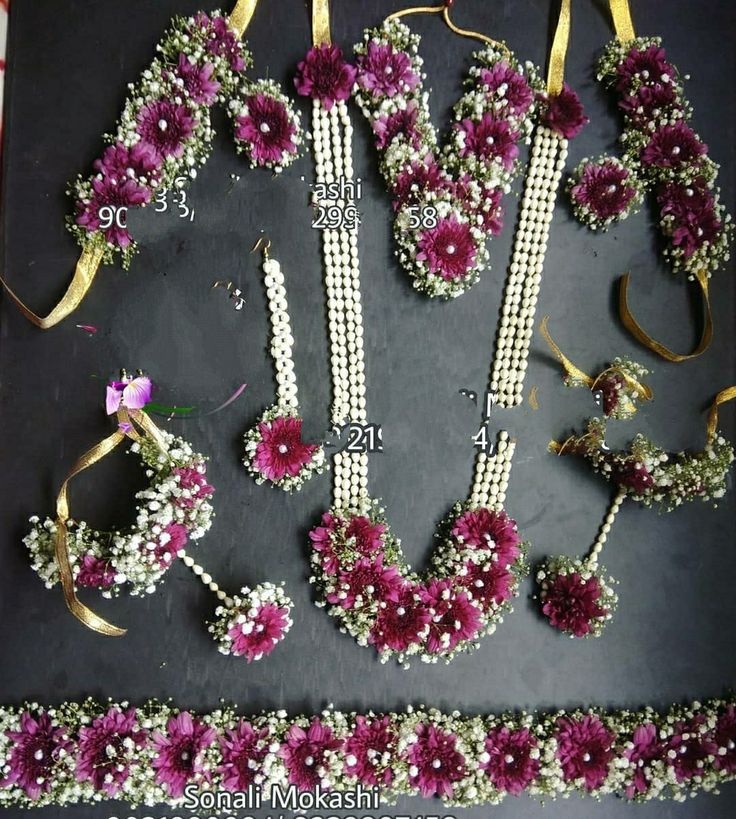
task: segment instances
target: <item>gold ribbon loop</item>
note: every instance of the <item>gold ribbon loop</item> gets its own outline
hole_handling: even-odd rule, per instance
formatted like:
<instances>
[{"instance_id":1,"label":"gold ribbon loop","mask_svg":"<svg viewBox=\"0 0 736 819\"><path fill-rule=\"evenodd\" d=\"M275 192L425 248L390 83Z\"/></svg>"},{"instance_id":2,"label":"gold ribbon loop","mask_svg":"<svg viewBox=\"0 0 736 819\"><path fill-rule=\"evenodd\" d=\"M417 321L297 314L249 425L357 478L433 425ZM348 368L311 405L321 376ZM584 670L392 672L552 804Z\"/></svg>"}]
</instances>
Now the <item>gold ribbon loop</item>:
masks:
<instances>
[{"instance_id":1,"label":"gold ribbon loop","mask_svg":"<svg viewBox=\"0 0 736 819\"><path fill-rule=\"evenodd\" d=\"M71 613L86 626L92 630L107 636L123 636L127 631L118 627L101 618L79 600L76 593L67 542L69 513L68 486L73 478L108 455L127 437L137 440L141 437L135 428L136 425L155 441L163 452L167 452L166 443L160 431L148 415L136 410L130 412L122 407L117 414L118 426L127 425L131 428L125 432L120 428L84 453L75 463L62 484L56 503L56 519L55 554L58 565L65 602Z\"/></svg>"},{"instance_id":2,"label":"gold ribbon loop","mask_svg":"<svg viewBox=\"0 0 736 819\"><path fill-rule=\"evenodd\" d=\"M312 11L312 38L314 46L331 45L330 22L329 0L313 0Z\"/></svg>"},{"instance_id":3,"label":"gold ribbon loop","mask_svg":"<svg viewBox=\"0 0 736 819\"><path fill-rule=\"evenodd\" d=\"M707 423L707 438L709 442L713 440L717 432L718 422L718 408L723 404L736 398L736 386L731 386L720 391L715 398L710 408Z\"/></svg>"},{"instance_id":4,"label":"gold ribbon loop","mask_svg":"<svg viewBox=\"0 0 736 819\"><path fill-rule=\"evenodd\" d=\"M630 277L629 273L624 274L620 282L619 297L619 312L621 320L628 331L642 344L668 361L678 363L698 357L707 350L711 343L713 335L713 324L709 292L709 282L706 270L700 270L695 276L701 290L704 304L705 316L703 329L699 343L691 354L677 354L648 335L638 323L631 313L628 302L627 293Z\"/></svg>"},{"instance_id":5,"label":"gold ribbon loop","mask_svg":"<svg viewBox=\"0 0 736 819\"><path fill-rule=\"evenodd\" d=\"M571 0L561 0L560 13L550 53L549 60L547 83L547 91L550 96L557 96L562 90L564 82L564 75L566 55L568 47L571 23Z\"/></svg>"},{"instance_id":6,"label":"gold ribbon loop","mask_svg":"<svg viewBox=\"0 0 736 819\"><path fill-rule=\"evenodd\" d=\"M234 8L229 17L229 22L232 29L236 32L239 37L242 37L250 22L255 10L258 0L237 0Z\"/></svg>"},{"instance_id":7,"label":"gold ribbon loop","mask_svg":"<svg viewBox=\"0 0 736 819\"><path fill-rule=\"evenodd\" d=\"M613 20L614 28L618 39L623 42L635 39L635 33L628 0L610 0L609 4Z\"/></svg>"},{"instance_id":8,"label":"gold ribbon loop","mask_svg":"<svg viewBox=\"0 0 736 819\"><path fill-rule=\"evenodd\" d=\"M49 329L64 319L77 308L86 295L93 282L105 252L105 244L98 243L84 248L77 263L73 278L62 298L47 316L43 317L37 315L21 300L0 276L0 280L7 293L26 318L41 329Z\"/></svg>"}]
</instances>

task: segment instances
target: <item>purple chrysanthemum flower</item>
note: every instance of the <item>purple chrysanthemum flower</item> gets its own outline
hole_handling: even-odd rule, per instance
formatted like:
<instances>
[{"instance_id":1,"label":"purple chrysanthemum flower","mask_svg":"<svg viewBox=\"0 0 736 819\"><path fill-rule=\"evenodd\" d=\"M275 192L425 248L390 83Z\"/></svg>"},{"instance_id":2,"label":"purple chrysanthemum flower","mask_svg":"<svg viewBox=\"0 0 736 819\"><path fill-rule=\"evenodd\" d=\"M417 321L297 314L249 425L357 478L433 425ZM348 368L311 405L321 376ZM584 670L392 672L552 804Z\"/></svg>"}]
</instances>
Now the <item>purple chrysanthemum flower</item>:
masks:
<instances>
[{"instance_id":1,"label":"purple chrysanthemum flower","mask_svg":"<svg viewBox=\"0 0 736 819\"><path fill-rule=\"evenodd\" d=\"M57 760L72 749L73 745L68 737L66 728L54 726L51 717L43 711L35 719L27 710L20 715L20 731L6 731L6 737L13 742L5 761L8 771L7 777L0 782L0 787L15 785L21 788L31 800L37 800L43 793L47 793L52 785L51 772Z\"/></svg>"},{"instance_id":2,"label":"purple chrysanthemum flower","mask_svg":"<svg viewBox=\"0 0 736 819\"><path fill-rule=\"evenodd\" d=\"M177 798L182 796L186 785L191 781L207 775L201 755L215 740L217 735L215 729L207 726L199 720L195 719L187 712L182 713L168 720L165 735L158 732L153 733L153 741L157 753L152 763L155 773L156 782L167 786L170 797Z\"/></svg>"},{"instance_id":3,"label":"purple chrysanthemum flower","mask_svg":"<svg viewBox=\"0 0 736 819\"><path fill-rule=\"evenodd\" d=\"M376 119L372 120L372 127L376 136L376 147L382 150L386 149L397 136L401 136L406 142L415 148L419 148L421 141L421 136L416 126L419 110L416 102L410 101L405 108L398 110L391 114L383 115Z\"/></svg>"},{"instance_id":4,"label":"purple chrysanthemum flower","mask_svg":"<svg viewBox=\"0 0 736 819\"><path fill-rule=\"evenodd\" d=\"M219 744L222 757L222 762L217 770L222 776L222 786L229 791L246 791L253 782L268 751L269 728L255 729L249 721L241 720L234 729L225 731L225 736L219 737Z\"/></svg>"},{"instance_id":5,"label":"purple chrysanthemum flower","mask_svg":"<svg viewBox=\"0 0 736 819\"><path fill-rule=\"evenodd\" d=\"M124 712L115 707L111 707L104 716L96 718L90 726L82 726L79 730L79 738L76 765L76 777L78 782L91 781L95 789L103 792L110 797L116 796L130 775L130 752L144 745L146 740L146 732L138 726L135 708L130 708Z\"/></svg>"},{"instance_id":6,"label":"purple chrysanthemum flower","mask_svg":"<svg viewBox=\"0 0 736 819\"><path fill-rule=\"evenodd\" d=\"M560 93L549 97L544 117L544 122L548 127L567 139L571 139L575 137L589 120L585 114L584 109L577 93L565 83Z\"/></svg>"},{"instance_id":7,"label":"purple chrysanthemum flower","mask_svg":"<svg viewBox=\"0 0 736 819\"><path fill-rule=\"evenodd\" d=\"M478 634L481 626L481 611L471 600L465 591L455 591L453 579L439 580L433 579L419 589L419 597L427 607L431 616L426 644L428 653L450 652L455 649L460 642L471 640Z\"/></svg>"},{"instance_id":8,"label":"purple chrysanthemum flower","mask_svg":"<svg viewBox=\"0 0 736 819\"><path fill-rule=\"evenodd\" d=\"M357 72L357 82L360 87L371 92L374 97L384 96L389 97L412 90L419 84L419 78L412 69L410 57L405 52L395 50L392 44L380 44L370 41L365 55L359 56L356 62Z\"/></svg>"},{"instance_id":9,"label":"purple chrysanthemum flower","mask_svg":"<svg viewBox=\"0 0 736 819\"><path fill-rule=\"evenodd\" d=\"M121 184L131 180L140 183L142 179L149 184L158 178L158 170L161 164L161 160L152 147L140 142L129 148L119 142L106 148L101 159L94 161L94 167L102 176Z\"/></svg>"},{"instance_id":10,"label":"purple chrysanthemum flower","mask_svg":"<svg viewBox=\"0 0 736 819\"><path fill-rule=\"evenodd\" d=\"M714 734L714 741L717 746L717 751L714 764L719 771L723 771L730 775L736 773L736 708L730 704L719 717Z\"/></svg>"},{"instance_id":11,"label":"purple chrysanthemum flower","mask_svg":"<svg viewBox=\"0 0 736 819\"><path fill-rule=\"evenodd\" d=\"M109 561L98 557L92 554L85 554L82 559L75 581L77 587L90 587L102 589L109 589L114 585L116 572Z\"/></svg>"},{"instance_id":12,"label":"purple chrysanthemum flower","mask_svg":"<svg viewBox=\"0 0 736 819\"><path fill-rule=\"evenodd\" d=\"M619 486L632 490L635 494L641 494L650 488L654 486L654 480L650 472L644 464L628 457L624 462L617 464L614 468L614 479Z\"/></svg>"},{"instance_id":13,"label":"purple chrysanthemum flower","mask_svg":"<svg viewBox=\"0 0 736 819\"><path fill-rule=\"evenodd\" d=\"M399 210L403 205L413 201L417 201L424 191L453 190L453 185L452 181L436 162L431 154L427 154L423 160L413 162L402 169L397 176L393 188L393 198L392 203L395 210Z\"/></svg>"},{"instance_id":14,"label":"purple chrysanthemum flower","mask_svg":"<svg viewBox=\"0 0 736 819\"><path fill-rule=\"evenodd\" d=\"M640 87L635 93L624 96L618 104L621 109L632 123L636 126L643 129L652 121L681 108L673 84L658 83L651 86L645 85Z\"/></svg>"},{"instance_id":15,"label":"purple chrysanthemum flower","mask_svg":"<svg viewBox=\"0 0 736 819\"><path fill-rule=\"evenodd\" d=\"M705 719L702 715L696 715L692 719L676 723L673 735L667 745L668 749L666 758L668 764L673 769L678 783L687 781L700 774L709 757L716 757L718 753L718 746L713 737L712 733L707 730Z\"/></svg>"},{"instance_id":16,"label":"purple chrysanthemum flower","mask_svg":"<svg viewBox=\"0 0 736 819\"><path fill-rule=\"evenodd\" d=\"M226 17L218 16L210 18L207 14L200 12L195 17L195 28L205 36L207 41L206 49L210 54L221 57L227 61L232 71L240 73L246 66L242 44L239 38L230 27Z\"/></svg>"},{"instance_id":17,"label":"purple chrysanthemum flower","mask_svg":"<svg viewBox=\"0 0 736 819\"><path fill-rule=\"evenodd\" d=\"M330 110L335 102L346 100L350 97L355 80L356 72L355 68L344 60L342 51L338 45L323 44L310 49L303 61L298 64L295 85L297 92L301 95L320 100L326 109Z\"/></svg>"},{"instance_id":18,"label":"purple chrysanthemum flower","mask_svg":"<svg viewBox=\"0 0 736 819\"><path fill-rule=\"evenodd\" d=\"M506 110L514 116L523 116L530 108L534 100L534 94L533 90L523 75L504 60L500 60L490 68L483 68L480 73L480 81L487 91L495 97L500 97L506 101Z\"/></svg>"},{"instance_id":19,"label":"purple chrysanthemum flower","mask_svg":"<svg viewBox=\"0 0 736 819\"><path fill-rule=\"evenodd\" d=\"M357 716L353 733L345 740L345 773L349 776L355 776L362 784L370 786L390 786L393 780L393 771L391 765L384 762L384 755L388 754L390 759L394 758L398 738L390 716L377 717L370 720L363 716Z\"/></svg>"},{"instance_id":20,"label":"purple chrysanthemum flower","mask_svg":"<svg viewBox=\"0 0 736 819\"><path fill-rule=\"evenodd\" d=\"M512 730L506 727L499 727L491 730L485 739L485 755L489 758L481 763L481 769L485 771L494 786L500 791L517 796L538 778L541 765L538 752L539 742L527 728Z\"/></svg>"},{"instance_id":21,"label":"purple chrysanthemum flower","mask_svg":"<svg viewBox=\"0 0 736 819\"><path fill-rule=\"evenodd\" d=\"M663 125L656 129L647 145L642 149L641 159L644 164L667 169L676 169L688 164L697 162L701 156L707 152L707 147L686 123L680 121L673 125Z\"/></svg>"},{"instance_id":22,"label":"purple chrysanthemum flower","mask_svg":"<svg viewBox=\"0 0 736 819\"><path fill-rule=\"evenodd\" d=\"M669 82L674 76L674 68L666 59L665 50L657 45L651 45L642 50L636 47L632 48L616 70L618 77L617 89L622 92L631 88L635 79L643 83L648 84L663 82Z\"/></svg>"},{"instance_id":23,"label":"purple chrysanthemum flower","mask_svg":"<svg viewBox=\"0 0 736 819\"><path fill-rule=\"evenodd\" d=\"M235 135L237 139L249 142L251 158L259 165L282 162L286 155L297 153L297 146L294 140L297 130L289 118L287 109L283 102L267 94L257 93L246 98L247 113L236 118Z\"/></svg>"},{"instance_id":24,"label":"purple chrysanthemum flower","mask_svg":"<svg viewBox=\"0 0 736 819\"><path fill-rule=\"evenodd\" d=\"M364 604L373 598L381 602L396 601L403 584L401 574L395 565L383 566L383 554L379 554L375 557L363 557L358 559L347 569L340 571L337 581L336 590L327 594L327 601L334 605L338 605L347 610L352 609L360 598Z\"/></svg>"},{"instance_id":25,"label":"purple chrysanthemum flower","mask_svg":"<svg viewBox=\"0 0 736 819\"><path fill-rule=\"evenodd\" d=\"M481 507L477 509L464 512L453 522L451 532L452 536L462 542L463 548L492 549L494 553L494 558L501 566L508 566L519 557L521 540L516 522L503 511L497 511Z\"/></svg>"},{"instance_id":26,"label":"purple chrysanthemum flower","mask_svg":"<svg viewBox=\"0 0 736 819\"><path fill-rule=\"evenodd\" d=\"M615 734L606 728L597 716L587 715L579 719L572 717L562 717L557 720L557 731L556 736L557 748L556 755L562 766L564 780L568 783L582 778L586 790L591 791L601 787L607 776L610 764L614 756L614 748Z\"/></svg>"},{"instance_id":27,"label":"purple chrysanthemum flower","mask_svg":"<svg viewBox=\"0 0 736 819\"><path fill-rule=\"evenodd\" d=\"M458 582L466 588L474 601L486 612L494 606L499 606L513 597L514 576L507 568L492 560L489 560L483 564L467 561L465 565L465 574L457 578Z\"/></svg>"},{"instance_id":28,"label":"purple chrysanthemum flower","mask_svg":"<svg viewBox=\"0 0 736 819\"><path fill-rule=\"evenodd\" d=\"M194 127L194 120L191 109L185 104L180 104L163 99L148 104L142 107L137 116L137 131L141 138L142 143L151 147L159 158L173 157L180 157L184 150L184 143L192 134Z\"/></svg>"},{"instance_id":29,"label":"purple chrysanthemum flower","mask_svg":"<svg viewBox=\"0 0 736 819\"><path fill-rule=\"evenodd\" d=\"M464 119L454 127L464 134L464 143L459 155L465 157L472 154L482 160L498 160L506 170L511 170L515 160L519 154L518 141L520 136L507 121L496 119L492 113L486 112L478 122L468 118Z\"/></svg>"},{"instance_id":30,"label":"purple chrysanthemum flower","mask_svg":"<svg viewBox=\"0 0 736 819\"><path fill-rule=\"evenodd\" d=\"M106 240L120 248L125 248L131 244L132 238L125 224L125 219L119 216L129 208L149 203L151 196L151 189L138 183L131 178L120 184L114 177L98 176L92 179L92 194L87 201L78 201L76 205L78 213L75 222L91 233L101 229L100 208L109 207L113 216L108 227L103 229Z\"/></svg>"},{"instance_id":31,"label":"purple chrysanthemum flower","mask_svg":"<svg viewBox=\"0 0 736 819\"><path fill-rule=\"evenodd\" d=\"M571 190L573 202L588 209L597 220L603 221L622 216L628 209L631 202L636 196L636 189L630 182L632 173L619 161L609 157L600 162L590 162L586 163L578 180Z\"/></svg>"},{"instance_id":32,"label":"purple chrysanthemum flower","mask_svg":"<svg viewBox=\"0 0 736 819\"><path fill-rule=\"evenodd\" d=\"M647 793L650 784L647 774L647 768L652 762L661 759L666 749L664 745L659 739L656 726L651 723L647 723L636 728L633 733L630 747L625 752L625 756L629 763L629 769L633 772L630 783L626 786L626 797L631 800L638 794Z\"/></svg>"},{"instance_id":33,"label":"purple chrysanthemum flower","mask_svg":"<svg viewBox=\"0 0 736 819\"><path fill-rule=\"evenodd\" d=\"M214 66L209 62L201 66L196 62L192 62L186 54L180 53L175 75L190 98L196 104L213 105L220 87L220 83L212 78Z\"/></svg>"},{"instance_id":34,"label":"purple chrysanthemum flower","mask_svg":"<svg viewBox=\"0 0 736 819\"><path fill-rule=\"evenodd\" d=\"M409 772L410 785L419 789L424 798L435 796L451 798L454 790L454 783L462 779L466 772L465 758L461 752L456 749L457 739L455 734L443 731L435 725L419 724L415 730L416 740L407 748L406 757L410 765Z\"/></svg>"},{"instance_id":35,"label":"purple chrysanthemum flower","mask_svg":"<svg viewBox=\"0 0 736 819\"><path fill-rule=\"evenodd\" d=\"M503 209L501 205L503 190L497 186L479 183L470 175L465 173L453 184L453 195L455 199L469 215L480 218L480 225L483 230L495 236L501 232L503 225Z\"/></svg>"},{"instance_id":36,"label":"purple chrysanthemum flower","mask_svg":"<svg viewBox=\"0 0 736 819\"><path fill-rule=\"evenodd\" d=\"M428 268L431 273L449 281L465 277L475 262L476 256L476 248L470 227L467 223L459 221L455 215L440 219L436 227L422 231L417 242L418 251L416 260L426 262Z\"/></svg>"},{"instance_id":37,"label":"purple chrysanthemum flower","mask_svg":"<svg viewBox=\"0 0 736 819\"><path fill-rule=\"evenodd\" d=\"M722 229L722 223L716 210L715 197L702 178L698 178L689 183L671 182L661 185L657 193L657 197L663 217L671 217L667 229L674 246L680 248L687 259L707 242L713 243Z\"/></svg>"},{"instance_id":38,"label":"purple chrysanthemum flower","mask_svg":"<svg viewBox=\"0 0 736 819\"><path fill-rule=\"evenodd\" d=\"M313 791L321 784L323 776L320 772L326 762L328 753L338 750L341 746L342 742L334 736L332 729L315 717L306 731L298 725L292 725L287 734L286 741L282 744L279 754L284 761L288 774L288 781L302 791Z\"/></svg>"},{"instance_id":39,"label":"purple chrysanthemum flower","mask_svg":"<svg viewBox=\"0 0 736 819\"><path fill-rule=\"evenodd\" d=\"M577 637L584 637L593 631L596 620L606 616L610 610L599 604L604 593L598 576L593 575L585 579L577 572L567 572L548 577L547 586L540 595L542 602L542 611L553 627Z\"/></svg>"}]
</instances>

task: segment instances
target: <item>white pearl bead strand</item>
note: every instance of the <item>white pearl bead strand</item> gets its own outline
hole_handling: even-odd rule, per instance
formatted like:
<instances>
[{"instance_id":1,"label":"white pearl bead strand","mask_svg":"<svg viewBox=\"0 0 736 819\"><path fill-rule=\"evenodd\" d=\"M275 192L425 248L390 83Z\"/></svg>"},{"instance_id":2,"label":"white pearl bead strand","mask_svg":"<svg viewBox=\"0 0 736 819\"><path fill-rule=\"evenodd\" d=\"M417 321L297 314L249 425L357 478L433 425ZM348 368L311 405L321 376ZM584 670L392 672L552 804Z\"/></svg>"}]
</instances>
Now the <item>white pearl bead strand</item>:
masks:
<instances>
[{"instance_id":1,"label":"white pearl bead strand","mask_svg":"<svg viewBox=\"0 0 736 819\"><path fill-rule=\"evenodd\" d=\"M213 592L224 605L229 608L233 606L233 600L224 592L202 566L196 563L192 557L188 555L185 549L178 550L177 555L187 567L191 569L193 572L209 590Z\"/></svg>"},{"instance_id":2,"label":"white pearl bead strand","mask_svg":"<svg viewBox=\"0 0 736 819\"><path fill-rule=\"evenodd\" d=\"M601 526L596 539L586 560L588 567L593 570L597 569L599 557L607 540L607 537L615 520L616 516L622 505L627 493L625 489L620 489L614 498Z\"/></svg>"}]
</instances>

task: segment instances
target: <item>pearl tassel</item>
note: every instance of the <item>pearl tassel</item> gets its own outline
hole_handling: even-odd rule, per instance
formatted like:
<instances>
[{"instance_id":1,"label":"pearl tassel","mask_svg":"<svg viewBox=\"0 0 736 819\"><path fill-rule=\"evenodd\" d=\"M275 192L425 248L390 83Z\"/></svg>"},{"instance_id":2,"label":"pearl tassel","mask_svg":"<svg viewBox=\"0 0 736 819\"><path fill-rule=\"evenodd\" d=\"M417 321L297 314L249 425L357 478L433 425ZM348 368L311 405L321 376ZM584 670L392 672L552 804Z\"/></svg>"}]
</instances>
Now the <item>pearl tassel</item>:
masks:
<instances>
[{"instance_id":1,"label":"pearl tassel","mask_svg":"<svg viewBox=\"0 0 736 819\"><path fill-rule=\"evenodd\" d=\"M185 549L179 549L177 555L186 566L190 568L193 572L209 590L216 594L218 600L222 601L226 607L231 608L234 602L218 585L213 579L210 574L206 573L203 567L195 562L193 558L187 554Z\"/></svg>"},{"instance_id":2,"label":"pearl tassel","mask_svg":"<svg viewBox=\"0 0 736 819\"><path fill-rule=\"evenodd\" d=\"M595 570L598 565L598 560L616 517L617 514L622 505L627 493L625 489L620 489L614 498L601 526L598 534L590 552L585 561L587 565L591 570Z\"/></svg>"},{"instance_id":3,"label":"pearl tassel","mask_svg":"<svg viewBox=\"0 0 736 819\"><path fill-rule=\"evenodd\" d=\"M523 388L544 261L555 202L567 155L568 141L546 126L540 125L536 128L521 207L519 224L516 232L512 260L508 275L489 389L497 395L497 406L508 408L519 405L523 399Z\"/></svg>"}]
</instances>

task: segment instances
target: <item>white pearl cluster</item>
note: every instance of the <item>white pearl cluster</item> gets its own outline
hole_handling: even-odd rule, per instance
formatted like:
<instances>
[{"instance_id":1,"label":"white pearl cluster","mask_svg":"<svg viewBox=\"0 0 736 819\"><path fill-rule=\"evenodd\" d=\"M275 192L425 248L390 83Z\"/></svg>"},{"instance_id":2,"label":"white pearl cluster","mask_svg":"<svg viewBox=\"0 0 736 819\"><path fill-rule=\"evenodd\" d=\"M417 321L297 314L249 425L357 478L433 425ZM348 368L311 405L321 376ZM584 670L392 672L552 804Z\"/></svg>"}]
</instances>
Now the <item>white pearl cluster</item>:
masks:
<instances>
[{"instance_id":1,"label":"white pearl cluster","mask_svg":"<svg viewBox=\"0 0 736 819\"><path fill-rule=\"evenodd\" d=\"M508 275L489 389L497 394L499 407L508 408L519 405L523 398L523 387L542 273L555 202L567 155L568 141L544 125L539 125L535 133L521 207L519 223L515 237L512 261Z\"/></svg>"},{"instance_id":2,"label":"white pearl cluster","mask_svg":"<svg viewBox=\"0 0 736 819\"><path fill-rule=\"evenodd\" d=\"M333 386L332 423L340 426L348 421L361 424L367 423L360 271L357 241L357 227L323 230L323 243ZM317 184L339 181L342 176L347 182L353 179L352 150L353 129L345 102L337 102L329 111L316 99L313 105L313 143ZM334 504L340 508L354 507L367 497L368 453L343 453L334 455Z\"/></svg>"},{"instance_id":3,"label":"white pearl cluster","mask_svg":"<svg viewBox=\"0 0 736 819\"><path fill-rule=\"evenodd\" d=\"M284 278L279 262L264 251L263 271L268 301L272 335L270 350L274 363L277 385L277 406L284 409L298 410L297 386L292 354L292 349L294 341L291 328Z\"/></svg>"},{"instance_id":4,"label":"white pearl cluster","mask_svg":"<svg viewBox=\"0 0 736 819\"><path fill-rule=\"evenodd\" d=\"M598 535L586 560L586 564L591 570L595 570L598 565L598 559L601 553L617 514L627 494L626 489L621 488L614 498L599 531Z\"/></svg>"},{"instance_id":5,"label":"white pearl cluster","mask_svg":"<svg viewBox=\"0 0 736 819\"><path fill-rule=\"evenodd\" d=\"M490 507L498 510L502 509L504 505L516 442L509 438L508 432L500 431L498 437L496 448L493 454L489 455L484 452L479 452L476 460L475 477L469 499L473 507Z\"/></svg>"},{"instance_id":6,"label":"white pearl cluster","mask_svg":"<svg viewBox=\"0 0 736 819\"><path fill-rule=\"evenodd\" d=\"M187 554L185 549L178 550L177 555L187 567L189 567L193 572L209 590L216 594L218 600L222 601L228 607L232 607L233 601L218 585L213 579L211 575L205 571L203 567L195 562L193 558Z\"/></svg>"}]
</instances>

